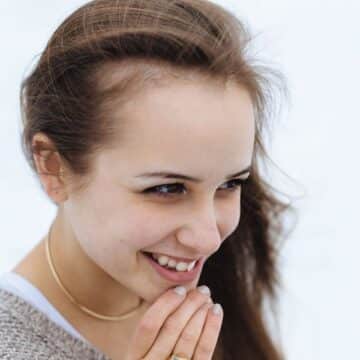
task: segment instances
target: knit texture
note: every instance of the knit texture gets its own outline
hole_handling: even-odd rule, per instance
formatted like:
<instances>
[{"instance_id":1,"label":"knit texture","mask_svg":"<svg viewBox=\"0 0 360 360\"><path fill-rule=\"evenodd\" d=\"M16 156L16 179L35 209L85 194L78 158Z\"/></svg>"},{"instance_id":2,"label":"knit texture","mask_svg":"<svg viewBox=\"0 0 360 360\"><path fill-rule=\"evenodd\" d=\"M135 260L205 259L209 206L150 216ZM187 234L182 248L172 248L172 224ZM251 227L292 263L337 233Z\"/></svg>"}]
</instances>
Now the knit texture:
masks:
<instances>
[{"instance_id":1,"label":"knit texture","mask_svg":"<svg viewBox=\"0 0 360 360\"><path fill-rule=\"evenodd\" d=\"M50 319L43 313L28 302L16 295L0 288L0 359L13 360L67 360L71 359L78 360L111 360L108 356L89 343L75 337Z\"/></svg>"}]
</instances>

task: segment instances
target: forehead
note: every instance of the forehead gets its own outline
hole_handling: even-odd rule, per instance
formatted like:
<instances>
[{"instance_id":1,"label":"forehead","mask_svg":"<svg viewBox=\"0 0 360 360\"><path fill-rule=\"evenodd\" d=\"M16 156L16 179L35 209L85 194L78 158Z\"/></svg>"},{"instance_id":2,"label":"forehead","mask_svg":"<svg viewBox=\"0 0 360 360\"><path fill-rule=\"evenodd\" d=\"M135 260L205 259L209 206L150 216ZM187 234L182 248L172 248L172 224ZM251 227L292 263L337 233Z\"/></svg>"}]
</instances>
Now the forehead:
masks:
<instances>
[{"instance_id":1,"label":"forehead","mask_svg":"<svg viewBox=\"0 0 360 360\"><path fill-rule=\"evenodd\" d=\"M115 122L121 122L121 134L119 144L119 157L126 155L126 159L144 170L144 165L149 165L149 170L154 170L154 164L157 168L173 166L175 170L185 169L194 173L201 173L201 167L208 171L211 166L218 169L223 165L226 172L234 170L234 172L251 163L255 131L253 108L250 96L246 89L234 83L228 83L224 86L215 83L207 82L184 81L178 79L162 85L148 87L125 104L118 107L114 106L112 113Z\"/></svg>"}]
</instances>

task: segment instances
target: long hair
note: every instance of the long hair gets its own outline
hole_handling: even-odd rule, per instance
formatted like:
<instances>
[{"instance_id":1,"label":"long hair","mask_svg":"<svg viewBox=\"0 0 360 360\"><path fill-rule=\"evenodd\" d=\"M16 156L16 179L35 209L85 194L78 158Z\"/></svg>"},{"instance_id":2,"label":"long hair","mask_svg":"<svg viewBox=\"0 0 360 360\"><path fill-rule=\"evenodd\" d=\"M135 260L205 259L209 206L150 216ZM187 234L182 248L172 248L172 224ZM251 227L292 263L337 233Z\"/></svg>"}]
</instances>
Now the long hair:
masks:
<instances>
[{"instance_id":1,"label":"long hair","mask_svg":"<svg viewBox=\"0 0 360 360\"><path fill-rule=\"evenodd\" d=\"M260 163L268 158L263 140L270 122L276 91L286 94L286 85L282 72L260 64L248 54L252 37L250 32L239 18L221 6L205 0L94 0L79 8L63 21L51 37L34 68L21 84L20 100L23 126L22 149L31 168L37 176L33 153L42 150L40 145L32 146L33 135L42 131L53 141L54 147L48 150L58 152L75 179L81 182L80 189L91 179L93 159L98 151L112 145L121 120L112 118L111 110L114 103L121 104L146 86L152 85L172 73L182 76L197 74L223 82L231 80L246 88L251 97L254 110L256 127L252 172L247 182L243 185L241 200L241 218L236 229L205 264L199 282L211 287L213 300L221 303L224 309L224 317L216 352L219 359L230 360L283 359L282 350L272 337L265 318L264 304L266 299L274 306L281 281L277 265L281 239L285 239L284 217L293 207L276 196L274 190L261 174ZM106 69L115 63L120 70L115 80Z\"/></svg>"}]
</instances>

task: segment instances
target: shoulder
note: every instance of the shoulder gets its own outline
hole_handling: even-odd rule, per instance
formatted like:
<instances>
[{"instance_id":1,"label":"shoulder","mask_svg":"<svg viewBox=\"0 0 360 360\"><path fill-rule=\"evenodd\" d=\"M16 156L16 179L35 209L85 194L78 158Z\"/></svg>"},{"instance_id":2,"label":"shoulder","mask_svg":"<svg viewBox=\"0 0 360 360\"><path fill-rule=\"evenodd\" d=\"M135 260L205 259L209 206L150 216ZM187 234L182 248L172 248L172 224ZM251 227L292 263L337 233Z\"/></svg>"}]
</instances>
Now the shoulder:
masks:
<instances>
[{"instance_id":1,"label":"shoulder","mask_svg":"<svg viewBox=\"0 0 360 360\"><path fill-rule=\"evenodd\" d=\"M75 359L108 360L105 356L89 345L84 342L77 339L53 322L44 314L21 298L5 290L0 288L0 359L17 360L34 359L43 360L51 358L53 360Z\"/></svg>"},{"instance_id":2,"label":"shoulder","mask_svg":"<svg viewBox=\"0 0 360 360\"><path fill-rule=\"evenodd\" d=\"M51 350L59 350L53 348L47 339L36 328L36 323L31 322L29 317L27 318L25 312L32 310L29 304L24 304L14 295L0 289L0 359L19 360L32 358L42 360L48 359L52 355L51 359L64 359L64 357L55 357Z\"/></svg>"},{"instance_id":3,"label":"shoulder","mask_svg":"<svg viewBox=\"0 0 360 360\"><path fill-rule=\"evenodd\" d=\"M0 359L12 359L16 360L34 358L43 359L45 360L43 347L44 343L42 337L37 337L35 333L29 328L27 324L23 322L18 318L0 302Z\"/></svg>"}]
</instances>

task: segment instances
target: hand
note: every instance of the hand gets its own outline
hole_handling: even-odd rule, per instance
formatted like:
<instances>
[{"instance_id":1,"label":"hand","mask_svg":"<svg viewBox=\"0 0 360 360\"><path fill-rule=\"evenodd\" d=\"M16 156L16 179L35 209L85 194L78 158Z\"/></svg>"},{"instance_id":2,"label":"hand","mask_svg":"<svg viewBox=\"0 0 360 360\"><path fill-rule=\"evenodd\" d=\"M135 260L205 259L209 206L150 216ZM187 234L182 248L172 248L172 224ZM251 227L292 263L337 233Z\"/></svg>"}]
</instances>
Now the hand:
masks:
<instances>
[{"instance_id":1,"label":"hand","mask_svg":"<svg viewBox=\"0 0 360 360\"><path fill-rule=\"evenodd\" d=\"M148 308L135 331L125 360L168 360L172 353L193 360L210 360L214 352L222 324L223 314L222 310L219 314L214 314L211 309L213 303L209 295L201 293L197 288L184 295L177 294L173 289L169 289L162 295Z\"/></svg>"}]
</instances>

